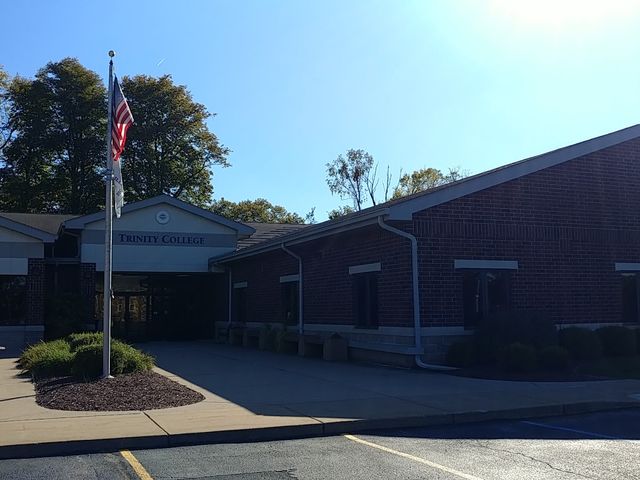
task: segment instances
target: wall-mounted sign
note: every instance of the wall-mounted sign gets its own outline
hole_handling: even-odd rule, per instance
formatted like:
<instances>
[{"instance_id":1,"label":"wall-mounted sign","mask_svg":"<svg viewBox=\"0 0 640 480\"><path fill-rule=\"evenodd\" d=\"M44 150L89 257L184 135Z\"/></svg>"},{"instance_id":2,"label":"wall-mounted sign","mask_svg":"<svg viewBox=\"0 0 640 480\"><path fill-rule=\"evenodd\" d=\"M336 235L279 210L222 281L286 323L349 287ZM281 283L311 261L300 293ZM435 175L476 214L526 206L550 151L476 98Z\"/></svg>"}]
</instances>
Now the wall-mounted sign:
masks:
<instances>
[{"instance_id":1,"label":"wall-mounted sign","mask_svg":"<svg viewBox=\"0 0 640 480\"><path fill-rule=\"evenodd\" d=\"M235 235L225 234L200 233L184 232L158 232L136 231L126 231L121 230L113 232L113 245L142 246L196 247L235 247L236 241ZM86 230L82 236L82 242L86 244L104 244L104 235L102 231L96 230Z\"/></svg>"},{"instance_id":2,"label":"wall-mounted sign","mask_svg":"<svg viewBox=\"0 0 640 480\"><path fill-rule=\"evenodd\" d=\"M167 224L170 220L170 216L168 212L164 210L163 210L156 212L155 218L158 223L163 225Z\"/></svg>"}]
</instances>

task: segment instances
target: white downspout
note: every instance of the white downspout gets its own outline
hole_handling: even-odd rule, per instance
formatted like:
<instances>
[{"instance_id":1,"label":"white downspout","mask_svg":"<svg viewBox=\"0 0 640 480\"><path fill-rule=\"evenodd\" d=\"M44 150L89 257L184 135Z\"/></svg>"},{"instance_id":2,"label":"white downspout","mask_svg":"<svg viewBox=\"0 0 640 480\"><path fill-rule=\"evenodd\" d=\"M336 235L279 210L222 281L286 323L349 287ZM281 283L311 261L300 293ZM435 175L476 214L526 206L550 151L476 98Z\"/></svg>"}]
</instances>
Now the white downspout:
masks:
<instances>
[{"instance_id":1,"label":"white downspout","mask_svg":"<svg viewBox=\"0 0 640 480\"><path fill-rule=\"evenodd\" d=\"M301 257L290 250L282 242L281 246L282 250L294 258L298 260L298 290L299 288L298 297L299 309L298 316L299 314L298 325L298 332L300 336L304 335L303 305L303 266Z\"/></svg>"},{"instance_id":2,"label":"white downspout","mask_svg":"<svg viewBox=\"0 0 640 480\"><path fill-rule=\"evenodd\" d=\"M378 223L381 228L390 232L401 236L410 240L411 244L412 286L413 308L414 329L415 347L418 351L422 351L421 325L418 268L418 247L416 237L406 232L384 223L382 216L377 216ZM438 371L446 371L455 370L457 368L440 365L428 364L422 361L421 354L417 353L414 357L416 365L421 368Z\"/></svg>"},{"instance_id":3,"label":"white downspout","mask_svg":"<svg viewBox=\"0 0 640 480\"><path fill-rule=\"evenodd\" d=\"M229 331L232 325L232 296L233 292L232 275L232 271L231 267L228 267L228 331Z\"/></svg>"}]
</instances>

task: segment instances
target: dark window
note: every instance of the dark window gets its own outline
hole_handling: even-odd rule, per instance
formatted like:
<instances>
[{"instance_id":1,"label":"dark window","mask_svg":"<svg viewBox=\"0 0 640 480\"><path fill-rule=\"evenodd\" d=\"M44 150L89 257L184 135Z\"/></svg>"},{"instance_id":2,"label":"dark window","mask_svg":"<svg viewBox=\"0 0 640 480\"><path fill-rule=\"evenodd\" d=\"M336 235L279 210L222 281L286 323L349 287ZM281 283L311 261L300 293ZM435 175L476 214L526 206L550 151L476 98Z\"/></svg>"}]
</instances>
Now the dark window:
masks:
<instances>
[{"instance_id":1,"label":"dark window","mask_svg":"<svg viewBox=\"0 0 640 480\"><path fill-rule=\"evenodd\" d=\"M26 315L26 276L0 276L0 325L19 325L25 323Z\"/></svg>"},{"instance_id":2,"label":"dark window","mask_svg":"<svg viewBox=\"0 0 640 480\"><path fill-rule=\"evenodd\" d=\"M287 282L281 283L281 297L282 319L286 325L293 325L297 324L299 317L299 305L298 301L299 297L299 284L296 280L295 282Z\"/></svg>"},{"instance_id":3,"label":"dark window","mask_svg":"<svg viewBox=\"0 0 640 480\"><path fill-rule=\"evenodd\" d=\"M623 283L622 287L623 297L623 321L628 322L638 322L638 304L639 296L638 287L639 289L638 279L636 274L623 274Z\"/></svg>"},{"instance_id":4,"label":"dark window","mask_svg":"<svg viewBox=\"0 0 640 480\"><path fill-rule=\"evenodd\" d=\"M489 271L468 271L463 274L463 300L464 322L465 328L473 328L480 322L491 314L495 312L507 310L509 306L509 276L508 272L495 270Z\"/></svg>"},{"instance_id":5,"label":"dark window","mask_svg":"<svg viewBox=\"0 0 640 480\"><path fill-rule=\"evenodd\" d=\"M234 303L234 321L240 323L245 323L247 320L247 292L246 294L247 287L233 289Z\"/></svg>"},{"instance_id":6,"label":"dark window","mask_svg":"<svg viewBox=\"0 0 640 480\"><path fill-rule=\"evenodd\" d=\"M353 275L353 302L355 323L357 327L366 328L378 328L378 309L377 286L377 274L373 273L365 273Z\"/></svg>"}]
</instances>

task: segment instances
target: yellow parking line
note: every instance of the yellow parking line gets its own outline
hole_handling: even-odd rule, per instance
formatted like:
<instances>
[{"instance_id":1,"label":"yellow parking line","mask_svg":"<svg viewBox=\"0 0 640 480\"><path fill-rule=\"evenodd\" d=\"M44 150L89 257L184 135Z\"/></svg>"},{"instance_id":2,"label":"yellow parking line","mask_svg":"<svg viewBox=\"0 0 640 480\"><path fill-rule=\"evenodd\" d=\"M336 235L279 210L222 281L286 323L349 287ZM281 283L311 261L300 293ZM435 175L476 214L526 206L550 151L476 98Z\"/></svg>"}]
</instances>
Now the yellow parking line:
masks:
<instances>
[{"instance_id":1,"label":"yellow parking line","mask_svg":"<svg viewBox=\"0 0 640 480\"><path fill-rule=\"evenodd\" d=\"M130 465L141 480L154 480L151 476L137 459L129 450L123 450L120 452L123 457Z\"/></svg>"},{"instance_id":2,"label":"yellow parking line","mask_svg":"<svg viewBox=\"0 0 640 480\"><path fill-rule=\"evenodd\" d=\"M438 464L434 462L386 447L364 440L352 435L345 434L344 437L355 442L393 454L434 468L468 480L483 480L478 477Z\"/></svg>"}]
</instances>

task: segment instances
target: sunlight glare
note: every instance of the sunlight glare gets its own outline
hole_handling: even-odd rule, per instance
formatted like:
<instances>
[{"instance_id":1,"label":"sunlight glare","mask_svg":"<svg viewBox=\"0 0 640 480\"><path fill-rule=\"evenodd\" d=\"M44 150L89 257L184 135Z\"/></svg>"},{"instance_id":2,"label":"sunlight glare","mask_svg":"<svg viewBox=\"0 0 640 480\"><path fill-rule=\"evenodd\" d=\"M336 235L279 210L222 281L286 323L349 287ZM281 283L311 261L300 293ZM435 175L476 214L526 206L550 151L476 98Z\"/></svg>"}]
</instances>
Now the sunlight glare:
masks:
<instances>
[{"instance_id":1,"label":"sunlight glare","mask_svg":"<svg viewBox=\"0 0 640 480\"><path fill-rule=\"evenodd\" d=\"M546 30L572 30L572 31L606 27L618 21L627 19L640 11L640 0L611 0L607 1L597 0L490 0L490 13L503 17L516 27Z\"/></svg>"}]
</instances>

